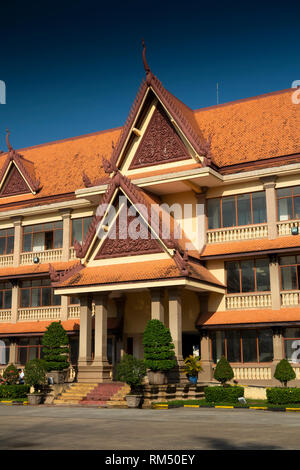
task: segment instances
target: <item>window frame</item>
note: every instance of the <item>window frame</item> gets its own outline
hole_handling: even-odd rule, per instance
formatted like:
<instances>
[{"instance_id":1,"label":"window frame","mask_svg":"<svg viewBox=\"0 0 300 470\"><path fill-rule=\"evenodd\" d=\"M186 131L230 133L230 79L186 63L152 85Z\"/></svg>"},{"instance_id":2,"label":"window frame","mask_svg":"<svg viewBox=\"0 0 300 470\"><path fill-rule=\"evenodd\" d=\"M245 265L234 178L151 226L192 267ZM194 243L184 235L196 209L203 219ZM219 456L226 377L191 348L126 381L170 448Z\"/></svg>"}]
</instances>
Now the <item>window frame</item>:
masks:
<instances>
[{"instance_id":1,"label":"window frame","mask_svg":"<svg viewBox=\"0 0 300 470\"><path fill-rule=\"evenodd\" d=\"M8 281L9 282L1 282L0 285L0 296L2 295L3 302L2 303L4 306L5 292L10 291L10 305L12 302L12 288L13 288L12 284ZM6 308L7 307L0 308L0 312L2 310L11 310L12 306L11 306ZM6 284L10 284L10 287L5 287ZM2 286L2 285L4 285L3 289Z\"/></svg>"},{"instance_id":2,"label":"window frame","mask_svg":"<svg viewBox=\"0 0 300 470\"><path fill-rule=\"evenodd\" d=\"M14 253L14 240L15 236L14 232L14 228L10 227L11 228L1 229L0 232L0 239L5 239L5 248L4 252L0 254L0 256L9 255ZM7 249L8 242L8 238L12 238L13 242L12 245L12 251L8 252ZM13 232L12 235L8 234L8 231L12 231ZM3 232L5 232L5 235L2 235Z\"/></svg>"},{"instance_id":3,"label":"window frame","mask_svg":"<svg viewBox=\"0 0 300 470\"><path fill-rule=\"evenodd\" d=\"M291 186L279 188L276 188L276 206L277 218L277 222L286 222L291 220L300 220L300 216L298 219L295 218L295 210L294 199L298 197L300 198L300 194L296 195L294 195L294 188L300 188L300 184L295 186ZM288 199L291 198L292 202L292 218L289 218L285 220L280 220L279 217L279 200L284 199ZM289 196L282 196L278 197L278 191L282 189L291 189L291 193L293 193Z\"/></svg>"},{"instance_id":4,"label":"window frame","mask_svg":"<svg viewBox=\"0 0 300 470\"><path fill-rule=\"evenodd\" d=\"M87 228L86 232L84 232L84 220L90 218L90 221L88 225L89 228L91 222L93 218L93 215L90 216L71 218L70 237L70 247L73 247L73 225L74 221L82 220L81 221L81 241L77 240L78 242L82 244L85 238L88 228Z\"/></svg>"},{"instance_id":5,"label":"window frame","mask_svg":"<svg viewBox=\"0 0 300 470\"><path fill-rule=\"evenodd\" d=\"M297 261L297 256L300 256L300 255L296 255L292 254L290 255L280 256L278 261L280 282L280 291L284 292L287 291L294 291L296 292L300 290L299 284L300 280L300 277L298 273L298 268L300 271L300 261L298 264ZM282 282L282 268L286 268L287 267L294 267L296 268L296 272L297 288L295 289L283 289ZM280 260L281 259L288 256L292 257L291 256L295 257L296 263L280 265Z\"/></svg>"},{"instance_id":6,"label":"window frame","mask_svg":"<svg viewBox=\"0 0 300 470\"><path fill-rule=\"evenodd\" d=\"M44 247L42 251L47 251L55 249L62 249L63 245L63 221L61 220L56 220L58 221L50 222L44 222L46 223L27 225L22 227L22 253L32 253L33 251L33 235L38 233L42 233L53 232L53 235L52 248L46 250L45 239L44 242ZM30 234L31 234L31 250L29 251L24 251L24 236ZM62 237L62 242L61 247L56 248L54 247L55 243L55 232L59 232L57 231L61 231ZM42 225L44 227L40 230L36 231L35 232L34 227L38 225ZM49 224L52 224L54 228L50 229L45 229L45 226ZM61 223L61 227L55 227L56 223ZM28 230L28 226L29 227L33 229L30 231L26 231L25 233L25 229Z\"/></svg>"},{"instance_id":7,"label":"window frame","mask_svg":"<svg viewBox=\"0 0 300 470\"><path fill-rule=\"evenodd\" d=\"M207 230L212 230L229 229L233 227L246 227L254 225L262 225L267 223L267 209L265 213L265 218L264 222L256 223L253 222L253 195L261 193L264 194L265 200L265 208L266 206L266 195L265 191L256 191L254 192L245 193L226 196L222 196L215 198L207 198ZM238 196L245 196L250 195L251 217L251 223L244 225L238 225ZM234 198L235 210L235 224L230 226L223 226L223 200L229 198ZM209 224L208 203L212 200L219 200L220 212L220 227L214 228L208 228Z\"/></svg>"},{"instance_id":8,"label":"window frame","mask_svg":"<svg viewBox=\"0 0 300 470\"><path fill-rule=\"evenodd\" d=\"M257 290L257 286L256 261L265 259L268 260L269 274L269 285L270 283L270 262L268 258L262 257L264 258L251 258L243 260L239 260L225 261L226 285L226 295L243 295L254 293L252 294L261 293L270 293L271 291L271 286L270 284L270 289L265 291ZM242 277L241 262L243 262L244 261L253 261L254 263L254 274L255 290L253 291L247 291L249 292L242 291ZM238 292L231 292L229 293L227 289L228 283L228 272L227 265L230 263L238 263L239 265L239 279L240 291Z\"/></svg>"},{"instance_id":9,"label":"window frame","mask_svg":"<svg viewBox=\"0 0 300 470\"><path fill-rule=\"evenodd\" d=\"M61 303L59 304L54 304L53 301L54 293L54 289L51 285L51 281L49 285L43 285L29 286L22 287L22 283L20 284L19 289L19 295L18 304L20 309L29 308L36 308L57 307L61 307ZM51 288L51 304L47 305L32 306L32 289L40 289L40 295L41 303L42 305L43 295L43 289L47 289ZM22 291L24 291L25 290L29 290L30 291L29 300L29 304L31 304L27 307L23 307L21 304L22 296ZM27 282L32 282L38 279L31 279L26 281ZM41 282L46 279L39 279Z\"/></svg>"}]
</instances>

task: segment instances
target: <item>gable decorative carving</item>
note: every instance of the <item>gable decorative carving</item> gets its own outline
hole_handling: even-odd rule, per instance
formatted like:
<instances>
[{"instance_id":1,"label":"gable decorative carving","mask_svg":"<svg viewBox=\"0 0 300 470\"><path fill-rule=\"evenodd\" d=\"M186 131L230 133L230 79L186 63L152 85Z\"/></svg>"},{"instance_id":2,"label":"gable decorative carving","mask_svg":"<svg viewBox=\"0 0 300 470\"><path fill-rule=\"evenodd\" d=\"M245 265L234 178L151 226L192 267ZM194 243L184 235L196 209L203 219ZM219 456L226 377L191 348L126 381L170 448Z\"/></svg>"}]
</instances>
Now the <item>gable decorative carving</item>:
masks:
<instances>
[{"instance_id":1,"label":"gable decorative carving","mask_svg":"<svg viewBox=\"0 0 300 470\"><path fill-rule=\"evenodd\" d=\"M147 225L139 218L136 215L132 216L128 207L124 207L121 211L109 232L107 237L101 246L95 258L96 259L121 257L138 254L155 253L164 252L157 239L151 238L151 233ZM125 219L127 222L123 223Z\"/></svg>"},{"instance_id":2,"label":"gable decorative carving","mask_svg":"<svg viewBox=\"0 0 300 470\"><path fill-rule=\"evenodd\" d=\"M14 164L13 166L10 170L5 184L0 194L2 196L9 196L22 194L30 192L30 188L28 186L20 173L15 166Z\"/></svg>"},{"instance_id":3,"label":"gable decorative carving","mask_svg":"<svg viewBox=\"0 0 300 470\"><path fill-rule=\"evenodd\" d=\"M159 104L155 110L151 118L147 128L142 138L141 142L131 163L129 169L133 169L152 165L165 163L189 158L190 156L185 146L171 123L162 106Z\"/></svg>"}]
</instances>

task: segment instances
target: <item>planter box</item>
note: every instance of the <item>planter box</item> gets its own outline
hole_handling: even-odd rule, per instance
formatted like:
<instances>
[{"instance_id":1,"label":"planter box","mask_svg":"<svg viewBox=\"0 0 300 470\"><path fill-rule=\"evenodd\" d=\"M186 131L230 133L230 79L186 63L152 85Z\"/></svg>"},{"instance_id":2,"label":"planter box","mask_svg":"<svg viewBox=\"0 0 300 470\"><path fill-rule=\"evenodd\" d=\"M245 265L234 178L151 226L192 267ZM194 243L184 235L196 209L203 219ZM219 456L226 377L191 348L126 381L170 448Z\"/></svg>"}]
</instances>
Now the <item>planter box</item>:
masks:
<instances>
[{"instance_id":1,"label":"planter box","mask_svg":"<svg viewBox=\"0 0 300 470\"><path fill-rule=\"evenodd\" d=\"M162 385L166 383L166 375L164 372L158 371L148 371L147 376L148 374L149 384L152 385Z\"/></svg>"},{"instance_id":2,"label":"planter box","mask_svg":"<svg viewBox=\"0 0 300 470\"><path fill-rule=\"evenodd\" d=\"M138 408L140 404L142 397L142 395L127 395L125 396L128 408Z\"/></svg>"},{"instance_id":3,"label":"planter box","mask_svg":"<svg viewBox=\"0 0 300 470\"><path fill-rule=\"evenodd\" d=\"M31 405L37 405L41 404L42 399L43 395L44 394L38 393L40 394L27 394L28 400L28 404Z\"/></svg>"}]
</instances>

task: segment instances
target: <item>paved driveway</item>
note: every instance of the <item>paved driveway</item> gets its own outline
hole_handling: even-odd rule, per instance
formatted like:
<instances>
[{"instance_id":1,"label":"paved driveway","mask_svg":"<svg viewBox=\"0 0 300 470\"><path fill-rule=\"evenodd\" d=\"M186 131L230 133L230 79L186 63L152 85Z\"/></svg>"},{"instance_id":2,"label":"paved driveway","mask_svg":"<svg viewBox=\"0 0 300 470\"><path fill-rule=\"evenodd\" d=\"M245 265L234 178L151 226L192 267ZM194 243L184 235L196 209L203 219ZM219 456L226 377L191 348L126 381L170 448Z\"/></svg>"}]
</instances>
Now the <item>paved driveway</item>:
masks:
<instances>
[{"instance_id":1,"label":"paved driveway","mask_svg":"<svg viewBox=\"0 0 300 470\"><path fill-rule=\"evenodd\" d=\"M0 449L31 449L100 450L183 449L300 449L300 413L287 413L265 411L200 409L142 410L85 408L75 407L42 407L10 406L0 405Z\"/></svg>"}]
</instances>

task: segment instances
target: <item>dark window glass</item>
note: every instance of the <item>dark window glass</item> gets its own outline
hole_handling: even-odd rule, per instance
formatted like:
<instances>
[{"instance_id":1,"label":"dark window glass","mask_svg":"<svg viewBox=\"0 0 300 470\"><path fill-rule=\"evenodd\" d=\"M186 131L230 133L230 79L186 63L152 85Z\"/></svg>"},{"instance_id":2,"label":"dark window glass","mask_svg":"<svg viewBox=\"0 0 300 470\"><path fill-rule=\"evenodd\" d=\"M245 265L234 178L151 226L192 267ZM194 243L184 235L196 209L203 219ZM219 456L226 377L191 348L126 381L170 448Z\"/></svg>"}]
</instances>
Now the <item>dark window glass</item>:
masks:
<instances>
[{"instance_id":1,"label":"dark window glass","mask_svg":"<svg viewBox=\"0 0 300 470\"><path fill-rule=\"evenodd\" d=\"M92 217L86 217L84 218L83 219L83 240L84 240L86 235L88 231L88 229L92 220Z\"/></svg>"},{"instance_id":2,"label":"dark window glass","mask_svg":"<svg viewBox=\"0 0 300 470\"><path fill-rule=\"evenodd\" d=\"M6 239L2 237L0 239L0 255L5 254L6 243Z\"/></svg>"},{"instance_id":3,"label":"dark window glass","mask_svg":"<svg viewBox=\"0 0 300 470\"><path fill-rule=\"evenodd\" d=\"M230 331L230 330L226 332L227 346L227 360L230 362L241 362L241 349L240 332L235 330Z\"/></svg>"},{"instance_id":4,"label":"dark window glass","mask_svg":"<svg viewBox=\"0 0 300 470\"><path fill-rule=\"evenodd\" d=\"M255 290L255 279L254 266L254 262L253 260L249 260L247 261L242 261L241 264L241 274L242 292L254 292Z\"/></svg>"},{"instance_id":5,"label":"dark window glass","mask_svg":"<svg viewBox=\"0 0 300 470\"><path fill-rule=\"evenodd\" d=\"M294 200L294 217L295 219L299 219L300 217L300 197L295 197Z\"/></svg>"},{"instance_id":6,"label":"dark window glass","mask_svg":"<svg viewBox=\"0 0 300 470\"><path fill-rule=\"evenodd\" d=\"M243 330L242 333L243 355L243 362L257 362L258 358L257 357L257 334L256 330Z\"/></svg>"},{"instance_id":7,"label":"dark window glass","mask_svg":"<svg viewBox=\"0 0 300 470\"><path fill-rule=\"evenodd\" d=\"M256 275L257 291L270 291L270 284L269 267L269 263L268 259L257 259L256 262Z\"/></svg>"},{"instance_id":8,"label":"dark window glass","mask_svg":"<svg viewBox=\"0 0 300 470\"><path fill-rule=\"evenodd\" d=\"M29 307L30 305L30 289L21 289L20 292L20 306L24 308Z\"/></svg>"},{"instance_id":9,"label":"dark window glass","mask_svg":"<svg viewBox=\"0 0 300 470\"><path fill-rule=\"evenodd\" d=\"M277 197L285 197L292 196L292 188L290 187L287 188L277 189Z\"/></svg>"},{"instance_id":10,"label":"dark window glass","mask_svg":"<svg viewBox=\"0 0 300 470\"><path fill-rule=\"evenodd\" d=\"M51 293L52 289L49 287L45 287L43 288L42 289L42 305L45 306L50 306L51 304Z\"/></svg>"},{"instance_id":11,"label":"dark window glass","mask_svg":"<svg viewBox=\"0 0 300 470\"><path fill-rule=\"evenodd\" d=\"M40 307L41 305L41 289L39 288L32 288L31 291L31 306L34 307Z\"/></svg>"},{"instance_id":12,"label":"dark window glass","mask_svg":"<svg viewBox=\"0 0 300 470\"><path fill-rule=\"evenodd\" d=\"M263 330L259 330L258 334L259 348L259 361L262 362L268 362L273 361L273 333L271 329L267 329Z\"/></svg>"},{"instance_id":13,"label":"dark window glass","mask_svg":"<svg viewBox=\"0 0 300 470\"><path fill-rule=\"evenodd\" d=\"M289 220L293 218L292 201L292 199L290 198L286 198L282 199L278 199L278 215L279 221L284 221Z\"/></svg>"},{"instance_id":14,"label":"dark window glass","mask_svg":"<svg viewBox=\"0 0 300 470\"><path fill-rule=\"evenodd\" d=\"M226 197L222 199L222 211L223 223L223 227L228 227L235 226L236 224L235 200L235 198L233 197Z\"/></svg>"},{"instance_id":15,"label":"dark window glass","mask_svg":"<svg viewBox=\"0 0 300 470\"><path fill-rule=\"evenodd\" d=\"M220 199L211 199L207 201L208 215L208 229L215 229L221 227L221 218Z\"/></svg>"},{"instance_id":16,"label":"dark window glass","mask_svg":"<svg viewBox=\"0 0 300 470\"><path fill-rule=\"evenodd\" d=\"M23 239L23 252L30 252L32 249L32 235L31 233L29 234L24 234Z\"/></svg>"},{"instance_id":17,"label":"dark window glass","mask_svg":"<svg viewBox=\"0 0 300 470\"><path fill-rule=\"evenodd\" d=\"M211 348L212 355L212 359L214 363L217 363L220 359L222 355L225 356L225 335L224 331L216 331L211 334L211 342L212 350Z\"/></svg>"},{"instance_id":18,"label":"dark window glass","mask_svg":"<svg viewBox=\"0 0 300 470\"><path fill-rule=\"evenodd\" d=\"M280 272L281 270L281 284L282 290L294 290L298 289L297 282L297 277L296 266L283 266L285 267L281 267Z\"/></svg>"},{"instance_id":19,"label":"dark window glass","mask_svg":"<svg viewBox=\"0 0 300 470\"><path fill-rule=\"evenodd\" d=\"M253 224L258 224L266 222L267 219L266 214L266 202L265 193L263 192L259 192L257 193L253 193L252 196L252 204L253 220Z\"/></svg>"},{"instance_id":20,"label":"dark window glass","mask_svg":"<svg viewBox=\"0 0 300 470\"><path fill-rule=\"evenodd\" d=\"M5 290L4 293L4 309L11 309L11 303L12 295L12 291L10 290Z\"/></svg>"},{"instance_id":21,"label":"dark window glass","mask_svg":"<svg viewBox=\"0 0 300 470\"><path fill-rule=\"evenodd\" d=\"M54 235L54 248L62 248L63 240L63 231L61 230L55 230Z\"/></svg>"},{"instance_id":22,"label":"dark window glass","mask_svg":"<svg viewBox=\"0 0 300 470\"><path fill-rule=\"evenodd\" d=\"M238 225L249 225L252 223L251 212L251 205L250 194L247 194L243 195L237 196L237 207Z\"/></svg>"},{"instance_id":23,"label":"dark window glass","mask_svg":"<svg viewBox=\"0 0 300 470\"><path fill-rule=\"evenodd\" d=\"M50 232L45 232L44 242L45 250L49 250L53 248L53 238L54 236L53 231L48 231Z\"/></svg>"},{"instance_id":24,"label":"dark window glass","mask_svg":"<svg viewBox=\"0 0 300 470\"><path fill-rule=\"evenodd\" d=\"M230 293L236 293L240 292L240 278L239 263L237 262L230 262L226 264L227 268L227 292Z\"/></svg>"},{"instance_id":25,"label":"dark window glass","mask_svg":"<svg viewBox=\"0 0 300 470\"><path fill-rule=\"evenodd\" d=\"M6 253L9 254L13 253L14 249L14 238L13 236L9 236L7 239L7 246Z\"/></svg>"},{"instance_id":26,"label":"dark window glass","mask_svg":"<svg viewBox=\"0 0 300 470\"><path fill-rule=\"evenodd\" d=\"M82 243L82 235L83 237L82 230L82 220L81 218L79 219L72 219L72 246L75 239L80 243Z\"/></svg>"},{"instance_id":27,"label":"dark window glass","mask_svg":"<svg viewBox=\"0 0 300 470\"><path fill-rule=\"evenodd\" d=\"M53 294L53 304L54 306L58 306L61 305L61 297L62 296Z\"/></svg>"}]
</instances>

